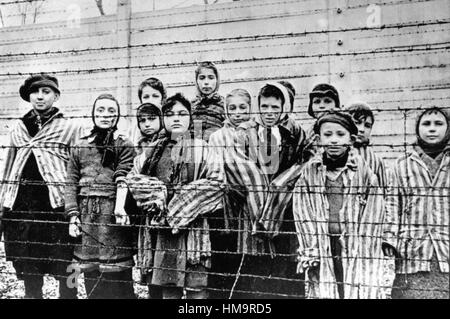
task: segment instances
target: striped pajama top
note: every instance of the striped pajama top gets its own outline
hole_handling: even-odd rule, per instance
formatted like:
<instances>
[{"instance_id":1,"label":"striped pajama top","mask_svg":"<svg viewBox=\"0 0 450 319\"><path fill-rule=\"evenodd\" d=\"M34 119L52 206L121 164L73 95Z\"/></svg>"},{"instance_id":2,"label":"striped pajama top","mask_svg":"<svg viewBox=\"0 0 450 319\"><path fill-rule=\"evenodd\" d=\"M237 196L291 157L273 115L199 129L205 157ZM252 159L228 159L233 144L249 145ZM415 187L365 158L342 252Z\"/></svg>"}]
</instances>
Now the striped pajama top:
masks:
<instances>
[{"instance_id":1,"label":"striped pajama top","mask_svg":"<svg viewBox=\"0 0 450 319\"><path fill-rule=\"evenodd\" d=\"M52 207L55 208L64 206L64 190L66 179L66 172L70 149L82 134L82 129L75 122L64 117L63 113L58 112L45 123L40 131L33 137L30 136L26 127L22 120L16 122L9 134L9 142L3 171L2 172L2 181L0 197L0 201L4 207L12 209L16 199L18 192L22 171L30 155L34 154L40 172L49 190L49 196Z\"/></svg>"}]
</instances>

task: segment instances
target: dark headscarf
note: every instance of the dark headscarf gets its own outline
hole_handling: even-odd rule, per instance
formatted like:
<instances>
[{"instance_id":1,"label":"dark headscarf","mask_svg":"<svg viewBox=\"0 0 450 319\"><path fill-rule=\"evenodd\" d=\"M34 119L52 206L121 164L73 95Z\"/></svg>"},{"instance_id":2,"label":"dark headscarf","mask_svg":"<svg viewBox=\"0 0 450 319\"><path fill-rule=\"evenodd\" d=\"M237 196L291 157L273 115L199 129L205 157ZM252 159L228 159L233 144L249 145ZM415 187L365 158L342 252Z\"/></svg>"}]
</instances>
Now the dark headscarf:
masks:
<instances>
[{"instance_id":1,"label":"dark headscarf","mask_svg":"<svg viewBox=\"0 0 450 319\"><path fill-rule=\"evenodd\" d=\"M120 117L120 106L118 102L115 97L110 94L103 94L98 96L93 105L91 114L94 125L94 127L91 131L91 135L89 136L94 136L94 142L98 150L102 156L102 166L105 167L111 166L115 161L115 157L116 153L115 148L114 133L117 129L117 125L119 121ZM95 107L97 100L108 99L113 101L116 103L118 110L118 114L115 123L110 128L106 129L101 128L96 125L95 120Z\"/></svg>"},{"instance_id":2,"label":"dark headscarf","mask_svg":"<svg viewBox=\"0 0 450 319\"><path fill-rule=\"evenodd\" d=\"M419 114L416 121L416 134L417 140L416 144L428 155L433 158L434 158L442 152L446 150L450 150L450 144L449 146L450 136L450 125L449 121L450 115L446 112L440 108L434 107L435 108L428 109ZM447 129L443 139L439 143L435 144L430 144L426 142L420 137L419 132L419 125L422 118L425 114L432 112L437 112L443 114L447 122Z\"/></svg>"}]
</instances>

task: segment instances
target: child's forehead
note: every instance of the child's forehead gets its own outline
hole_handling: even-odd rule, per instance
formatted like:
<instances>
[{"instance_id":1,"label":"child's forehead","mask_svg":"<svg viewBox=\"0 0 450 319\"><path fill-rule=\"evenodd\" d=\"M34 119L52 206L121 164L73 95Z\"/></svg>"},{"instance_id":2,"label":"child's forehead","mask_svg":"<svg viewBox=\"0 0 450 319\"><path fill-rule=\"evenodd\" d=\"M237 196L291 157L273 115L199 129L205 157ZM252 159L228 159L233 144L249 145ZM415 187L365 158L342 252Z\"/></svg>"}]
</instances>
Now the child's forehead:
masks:
<instances>
[{"instance_id":1,"label":"child's forehead","mask_svg":"<svg viewBox=\"0 0 450 319\"><path fill-rule=\"evenodd\" d=\"M435 110L428 110L430 111L426 111L421 117L421 121L423 121L425 119L429 120L430 119L441 119L446 120L446 119L445 115L440 112L441 111Z\"/></svg>"},{"instance_id":2,"label":"child's forehead","mask_svg":"<svg viewBox=\"0 0 450 319\"><path fill-rule=\"evenodd\" d=\"M160 92L155 86L150 84L147 84L142 88L143 92L150 90L151 91L155 91Z\"/></svg>"},{"instance_id":3,"label":"child's forehead","mask_svg":"<svg viewBox=\"0 0 450 319\"><path fill-rule=\"evenodd\" d=\"M260 99L261 103L262 101L267 102L274 102L282 104L282 99L276 96L272 95L267 95L269 96L261 96Z\"/></svg>"},{"instance_id":4,"label":"child's forehead","mask_svg":"<svg viewBox=\"0 0 450 319\"><path fill-rule=\"evenodd\" d=\"M240 95L232 95L227 98L227 104L235 103L240 102L244 102L245 104L249 104L248 97L247 97Z\"/></svg>"},{"instance_id":5,"label":"child's forehead","mask_svg":"<svg viewBox=\"0 0 450 319\"><path fill-rule=\"evenodd\" d=\"M95 108L105 107L109 108L114 107L112 108L118 109L116 102L110 99L98 99L95 104Z\"/></svg>"},{"instance_id":6,"label":"child's forehead","mask_svg":"<svg viewBox=\"0 0 450 319\"><path fill-rule=\"evenodd\" d=\"M215 75L215 71L211 68L207 67L201 67L199 70L198 74L201 75L201 74L204 75L208 75L212 74Z\"/></svg>"},{"instance_id":7,"label":"child's forehead","mask_svg":"<svg viewBox=\"0 0 450 319\"><path fill-rule=\"evenodd\" d=\"M338 123L332 122L325 122L321 124L320 128L320 132L327 131L335 131L333 132L342 131L349 132L345 127Z\"/></svg>"}]
</instances>

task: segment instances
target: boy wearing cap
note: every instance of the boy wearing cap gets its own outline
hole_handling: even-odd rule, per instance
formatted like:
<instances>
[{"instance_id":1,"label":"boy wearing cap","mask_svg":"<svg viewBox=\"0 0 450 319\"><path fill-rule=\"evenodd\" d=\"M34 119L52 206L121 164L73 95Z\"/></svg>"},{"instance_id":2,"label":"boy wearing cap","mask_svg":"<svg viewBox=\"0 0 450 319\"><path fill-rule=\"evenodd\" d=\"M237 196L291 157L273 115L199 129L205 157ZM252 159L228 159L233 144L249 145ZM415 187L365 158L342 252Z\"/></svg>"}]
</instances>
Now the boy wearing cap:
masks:
<instances>
[{"instance_id":1,"label":"boy wearing cap","mask_svg":"<svg viewBox=\"0 0 450 319\"><path fill-rule=\"evenodd\" d=\"M76 298L77 290L69 287L66 281L68 274L67 267L72 259L73 250L72 241L69 236L64 211L64 184L66 180L66 167L69 157L69 151L80 135L81 128L66 118L53 104L58 101L60 94L57 78L46 74L41 74L28 77L20 89L20 96L32 105L32 109L14 124L9 134L9 144L2 177L3 184L1 188L0 199L4 213L3 217L6 258L12 262L18 278L24 280L25 288L25 298L42 298L43 277L46 273L58 277L60 298Z\"/></svg>"},{"instance_id":2,"label":"boy wearing cap","mask_svg":"<svg viewBox=\"0 0 450 319\"><path fill-rule=\"evenodd\" d=\"M381 248L382 234L382 222L384 218L383 198L378 189L377 179L365 162L351 150L358 130L349 114L331 112L320 117L314 126L314 131L323 150L322 154L317 154L301 169L300 176L295 187L293 202L294 216L299 246L299 257L298 272L305 272L305 290L308 298L354 299L380 298L383 253Z\"/></svg>"}]
</instances>

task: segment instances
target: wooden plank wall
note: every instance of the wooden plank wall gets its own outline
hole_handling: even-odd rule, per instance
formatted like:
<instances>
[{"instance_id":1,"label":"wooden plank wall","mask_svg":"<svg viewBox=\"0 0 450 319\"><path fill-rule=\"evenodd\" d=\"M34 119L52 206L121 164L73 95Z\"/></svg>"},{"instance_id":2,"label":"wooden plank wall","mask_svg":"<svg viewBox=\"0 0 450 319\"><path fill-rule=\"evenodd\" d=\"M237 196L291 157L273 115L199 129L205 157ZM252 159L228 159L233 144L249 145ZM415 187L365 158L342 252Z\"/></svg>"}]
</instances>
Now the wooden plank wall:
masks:
<instances>
[{"instance_id":1,"label":"wooden plank wall","mask_svg":"<svg viewBox=\"0 0 450 319\"><path fill-rule=\"evenodd\" d=\"M344 106L355 100L368 101L376 110L373 144L389 161L404 151L404 143L413 141L414 119L418 109L433 106L449 107L450 68L448 51L450 44L450 6L448 0L246 0L237 2L142 13L133 13L130 21L125 0L120 0L117 15L83 19L78 27L73 27L66 21L0 29L0 134L2 142L12 122L4 117L18 117L30 107L18 97L18 88L28 73L43 71L57 73L63 94L58 106L73 115L85 115L90 113L91 104L97 95L104 92L116 94L129 113L138 105L137 86L145 78L156 75L167 84L169 94L180 91L190 97L194 97L194 71L196 62L204 60L214 60L220 69L222 83L220 91L223 95L237 87L247 88L254 96L267 80L288 80L298 89L295 107L296 117L306 128L312 123L306 113L308 93L315 84L329 81L339 89ZM90 125L90 119L85 119L86 126Z\"/></svg>"}]
</instances>

